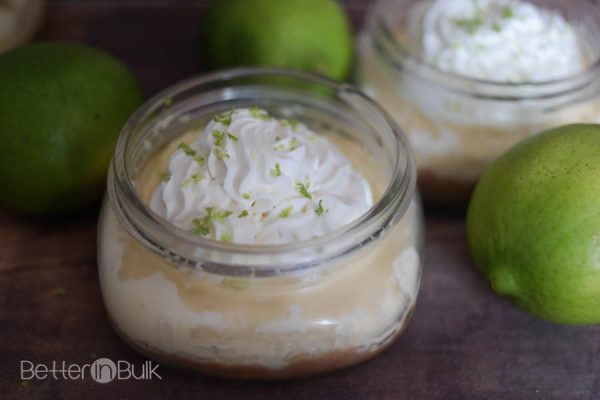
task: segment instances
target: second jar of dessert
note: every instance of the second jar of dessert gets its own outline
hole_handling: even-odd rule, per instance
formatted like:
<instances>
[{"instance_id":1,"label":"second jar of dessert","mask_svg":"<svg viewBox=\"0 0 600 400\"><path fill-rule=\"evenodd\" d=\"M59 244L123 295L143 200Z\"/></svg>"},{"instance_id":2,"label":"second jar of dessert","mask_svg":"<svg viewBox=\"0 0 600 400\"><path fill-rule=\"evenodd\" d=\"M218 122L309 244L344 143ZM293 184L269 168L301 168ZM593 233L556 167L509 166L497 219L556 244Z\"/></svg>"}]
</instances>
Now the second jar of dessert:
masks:
<instances>
[{"instance_id":1,"label":"second jar of dessert","mask_svg":"<svg viewBox=\"0 0 600 400\"><path fill-rule=\"evenodd\" d=\"M132 117L119 138L108 179L107 194L100 218L98 252L100 282L107 311L116 331L134 348L151 357L181 368L235 378L274 379L312 375L359 363L381 352L405 330L414 308L420 280L422 220L419 201L415 191L416 172L409 146L400 129L372 101L352 87L300 72L263 69L243 69L217 73L177 85L156 96Z\"/></svg>"},{"instance_id":2,"label":"second jar of dessert","mask_svg":"<svg viewBox=\"0 0 600 400\"><path fill-rule=\"evenodd\" d=\"M420 187L425 198L433 203L461 205L466 203L479 176L497 157L515 143L546 128L577 122L600 122L600 64L598 59L600 40L600 7L584 0L531 2L516 0L381 0L373 8L365 31L360 38L360 64L357 78L364 91L380 103L404 129L413 147L418 166Z\"/></svg>"}]
</instances>

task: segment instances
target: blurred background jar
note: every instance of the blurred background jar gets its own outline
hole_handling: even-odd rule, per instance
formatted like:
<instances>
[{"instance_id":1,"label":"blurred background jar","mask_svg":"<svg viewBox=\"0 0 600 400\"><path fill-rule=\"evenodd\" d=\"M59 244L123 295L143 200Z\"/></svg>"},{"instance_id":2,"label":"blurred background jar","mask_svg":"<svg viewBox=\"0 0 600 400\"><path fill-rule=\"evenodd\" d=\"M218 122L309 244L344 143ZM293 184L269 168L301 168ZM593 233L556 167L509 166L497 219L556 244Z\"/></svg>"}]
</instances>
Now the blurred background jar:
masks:
<instances>
[{"instance_id":1,"label":"blurred background jar","mask_svg":"<svg viewBox=\"0 0 600 400\"><path fill-rule=\"evenodd\" d=\"M41 24L45 2L44 0L2 0L0 3L0 54L20 45L31 39Z\"/></svg>"},{"instance_id":2,"label":"blurred background jar","mask_svg":"<svg viewBox=\"0 0 600 400\"><path fill-rule=\"evenodd\" d=\"M429 203L460 206L466 204L478 178L497 157L514 144L546 128L577 122L600 122L600 63L598 58L600 41L600 7L584 0L527 2L508 0L451 1L381 0L372 8L366 27L359 40L359 65L356 78L363 90L381 104L401 126L408 136L416 156L421 192Z\"/></svg>"}]
</instances>

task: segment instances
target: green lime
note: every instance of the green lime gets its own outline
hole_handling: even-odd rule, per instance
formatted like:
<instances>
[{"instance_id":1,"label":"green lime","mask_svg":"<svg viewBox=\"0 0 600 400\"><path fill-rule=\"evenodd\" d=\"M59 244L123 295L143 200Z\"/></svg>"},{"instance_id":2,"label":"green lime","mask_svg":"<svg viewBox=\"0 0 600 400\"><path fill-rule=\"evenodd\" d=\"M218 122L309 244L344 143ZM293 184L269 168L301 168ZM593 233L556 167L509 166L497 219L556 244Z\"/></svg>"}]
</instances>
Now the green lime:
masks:
<instances>
[{"instance_id":1,"label":"green lime","mask_svg":"<svg viewBox=\"0 0 600 400\"><path fill-rule=\"evenodd\" d=\"M559 323L581 324L600 323L600 125L571 125L551 130L523 141L508 151L489 168L478 183L470 204L467 217L468 240L475 263L496 292L510 297L522 308L538 317Z\"/></svg>"},{"instance_id":2,"label":"green lime","mask_svg":"<svg viewBox=\"0 0 600 400\"><path fill-rule=\"evenodd\" d=\"M103 191L107 169L117 136L128 117L141 103L142 95L134 77L124 65L102 51L80 45L54 42L43 42L19 48L0 56L0 152L0 205L27 213L55 213L83 207L97 200Z\"/></svg>"},{"instance_id":3,"label":"green lime","mask_svg":"<svg viewBox=\"0 0 600 400\"><path fill-rule=\"evenodd\" d=\"M353 54L353 43L348 21L339 4L334 0L214 0L210 5L201 24L204 52L208 63L212 68L255 65L284 67L316 72L341 80L347 77L351 66Z\"/></svg>"}]
</instances>

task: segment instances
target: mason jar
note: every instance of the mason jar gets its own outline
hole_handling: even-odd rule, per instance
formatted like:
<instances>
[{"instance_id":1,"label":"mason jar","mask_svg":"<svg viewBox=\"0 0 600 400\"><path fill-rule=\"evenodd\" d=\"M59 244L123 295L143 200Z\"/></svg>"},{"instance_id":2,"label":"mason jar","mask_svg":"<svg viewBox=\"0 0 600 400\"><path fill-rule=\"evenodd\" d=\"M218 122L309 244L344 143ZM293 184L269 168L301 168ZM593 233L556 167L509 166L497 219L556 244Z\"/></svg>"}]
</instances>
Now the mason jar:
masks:
<instances>
[{"instance_id":1,"label":"mason jar","mask_svg":"<svg viewBox=\"0 0 600 400\"><path fill-rule=\"evenodd\" d=\"M131 117L119 137L108 179L107 191L99 223L98 246L99 276L104 302L114 329L134 349L167 365L219 376L247 379L275 379L308 376L360 363L386 349L406 328L414 309L421 275L423 221L416 189L416 171L407 140L396 124L375 103L353 87L305 73L273 69L238 69L214 73L180 83L155 96ZM141 192L144 176L159 176L155 156L195 126L205 124L214 115L233 108L258 106L277 117L294 118L330 139L354 144L346 155L373 185L374 205L354 222L317 238L288 243L263 245L227 243L193 235L152 212Z\"/></svg>"},{"instance_id":2,"label":"mason jar","mask_svg":"<svg viewBox=\"0 0 600 400\"><path fill-rule=\"evenodd\" d=\"M592 59L589 66L579 74L549 81L521 82L500 82L471 78L442 70L423 59L410 41L408 31L415 19L408 16L415 6L422 6L430 0L379 0L372 9L365 29L359 39L359 65L356 78L361 89L382 105L404 130L413 148L418 169L419 185L425 201L446 205L465 205L478 178L495 159L514 144L544 129L571 123L600 121L600 61L598 57L600 41L600 6L584 0L562 1L531 1L546 9L560 13L575 29L580 38L586 41Z\"/></svg>"}]
</instances>

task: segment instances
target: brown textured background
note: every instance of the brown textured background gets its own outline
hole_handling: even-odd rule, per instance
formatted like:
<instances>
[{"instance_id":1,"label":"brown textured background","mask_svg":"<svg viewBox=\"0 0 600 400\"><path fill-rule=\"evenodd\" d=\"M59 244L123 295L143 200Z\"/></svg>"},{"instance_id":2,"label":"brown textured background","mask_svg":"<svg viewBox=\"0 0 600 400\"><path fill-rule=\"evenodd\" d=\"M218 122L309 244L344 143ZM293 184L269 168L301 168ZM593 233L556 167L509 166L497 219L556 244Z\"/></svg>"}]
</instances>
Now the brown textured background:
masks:
<instances>
[{"instance_id":1,"label":"brown textured background","mask_svg":"<svg viewBox=\"0 0 600 400\"><path fill-rule=\"evenodd\" d=\"M463 215L427 211L426 259L420 295L414 319L407 331L387 352L364 365L307 381L279 383L239 383L202 377L189 377L161 367L162 381L143 382L128 381L99 384L90 379L83 381L32 381L27 387L20 384L19 360L43 363L59 360L82 364L92 362L94 356L130 361L140 366L144 359L128 348L110 328L102 303L98 283L95 250L97 209L67 218L29 219L0 211L0 399L161 399L182 398L234 400L239 399L344 399L543 399L600 400L600 326L586 327L559 326L534 319L491 292L474 270L467 252ZM103 48L124 60L137 74L147 95L199 71L196 32L204 1L132 0L51 0L49 4L46 22L39 37L80 41ZM343 2L357 29L361 27L369 1L349 0Z\"/></svg>"}]
</instances>

